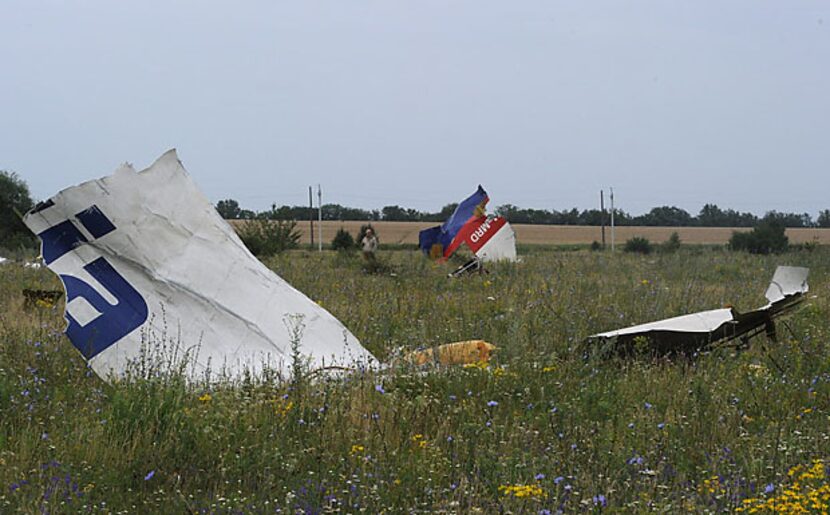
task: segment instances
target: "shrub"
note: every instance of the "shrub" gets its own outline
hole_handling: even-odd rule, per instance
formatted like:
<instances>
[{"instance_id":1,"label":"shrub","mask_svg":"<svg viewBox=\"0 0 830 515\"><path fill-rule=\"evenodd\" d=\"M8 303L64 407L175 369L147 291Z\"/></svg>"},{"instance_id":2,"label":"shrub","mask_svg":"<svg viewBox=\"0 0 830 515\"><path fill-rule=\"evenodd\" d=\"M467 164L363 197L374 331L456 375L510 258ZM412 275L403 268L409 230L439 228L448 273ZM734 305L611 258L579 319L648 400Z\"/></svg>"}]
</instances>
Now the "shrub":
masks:
<instances>
[{"instance_id":1,"label":"shrub","mask_svg":"<svg viewBox=\"0 0 830 515\"><path fill-rule=\"evenodd\" d=\"M595 240L591 243L590 247L590 251L599 251L603 249L603 248L602 244L601 244Z\"/></svg>"},{"instance_id":2,"label":"shrub","mask_svg":"<svg viewBox=\"0 0 830 515\"><path fill-rule=\"evenodd\" d=\"M661 248L662 252L671 253L675 252L680 249L681 245L681 240L678 233L676 231L671 233L670 237L662 244Z\"/></svg>"},{"instance_id":3,"label":"shrub","mask_svg":"<svg viewBox=\"0 0 830 515\"><path fill-rule=\"evenodd\" d=\"M804 251L810 252L813 252L817 250L819 246L819 242L818 237L813 237L812 241L804 242L801 247Z\"/></svg>"},{"instance_id":4,"label":"shrub","mask_svg":"<svg viewBox=\"0 0 830 515\"><path fill-rule=\"evenodd\" d=\"M626 242L623 250L626 252L634 252L644 254L648 254L652 252L653 246L647 238L635 236L628 240Z\"/></svg>"},{"instance_id":5,"label":"shrub","mask_svg":"<svg viewBox=\"0 0 830 515\"><path fill-rule=\"evenodd\" d=\"M785 227L782 222L774 219L767 219L762 221L749 232L733 232L729 242L730 249L740 251L745 251L755 254L763 254L778 253L786 251L789 245L788 237L785 234Z\"/></svg>"},{"instance_id":6,"label":"shrub","mask_svg":"<svg viewBox=\"0 0 830 515\"><path fill-rule=\"evenodd\" d=\"M34 248L36 240L33 235L23 223L20 217L34 206L27 184L14 173L4 171L0 171L0 246L10 249L25 248Z\"/></svg>"},{"instance_id":7,"label":"shrub","mask_svg":"<svg viewBox=\"0 0 830 515\"><path fill-rule=\"evenodd\" d=\"M354 239L350 233L341 227L337 232L334 238L331 243L332 249L340 251L348 251L353 249L356 247L356 243Z\"/></svg>"},{"instance_id":8,"label":"shrub","mask_svg":"<svg viewBox=\"0 0 830 515\"><path fill-rule=\"evenodd\" d=\"M296 221L290 220L275 220L259 218L240 224L237 228L237 232L244 243L252 253L258 256L270 256L298 246L300 234L296 229Z\"/></svg>"}]
</instances>

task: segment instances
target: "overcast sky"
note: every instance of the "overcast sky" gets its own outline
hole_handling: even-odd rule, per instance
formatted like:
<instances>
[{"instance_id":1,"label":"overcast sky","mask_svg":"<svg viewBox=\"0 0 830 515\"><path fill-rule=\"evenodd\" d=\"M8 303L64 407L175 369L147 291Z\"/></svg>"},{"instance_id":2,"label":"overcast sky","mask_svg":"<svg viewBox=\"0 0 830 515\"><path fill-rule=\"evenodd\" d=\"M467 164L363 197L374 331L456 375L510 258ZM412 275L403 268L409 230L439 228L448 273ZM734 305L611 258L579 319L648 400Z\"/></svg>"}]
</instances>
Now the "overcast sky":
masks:
<instances>
[{"instance_id":1,"label":"overcast sky","mask_svg":"<svg viewBox=\"0 0 830 515\"><path fill-rule=\"evenodd\" d=\"M248 208L307 203L307 185L322 183L325 201L369 209L394 204L431 211L471 194L479 182L489 191L492 207L506 203L548 209L596 207L600 188L614 187L618 206L636 215L658 205L677 205L695 214L707 202L760 214L769 209L815 214L830 204L830 1L812 1L447 1L225 1L1 0L0 15L0 168L18 172L40 200L78 182L109 174L125 160L143 169L169 148L176 147L185 166L211 201L232 197Z\"/></svg>"}]
</instances>

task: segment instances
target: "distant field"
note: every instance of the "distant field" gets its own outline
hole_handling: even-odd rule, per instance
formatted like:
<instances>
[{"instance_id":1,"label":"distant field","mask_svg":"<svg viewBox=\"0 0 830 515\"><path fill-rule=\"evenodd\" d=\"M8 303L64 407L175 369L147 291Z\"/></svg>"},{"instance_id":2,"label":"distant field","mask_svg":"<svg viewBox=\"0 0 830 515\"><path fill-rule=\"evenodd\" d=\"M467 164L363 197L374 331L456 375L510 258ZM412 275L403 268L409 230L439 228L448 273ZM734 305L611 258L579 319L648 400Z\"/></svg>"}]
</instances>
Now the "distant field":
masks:
<instances>
[{"instance_id":1,"label":"distant field","mask_svg":"<svg viewBox=\"0 0 830 515\"><path fill-rule=\"evenodd\" d=\"M726 244L734 230L745 231L746 228L669 227L616 227L616 241L624 243L628 239L634 236L644 237L653 242L661 242L667 240L672 232L677 231L683 243L698 244ZM594 241L601 241L601 228L592 226L562 226L514 224L519 244L589 244ZM417 244L419 231L437 224L429 222L371 222L379 234L382 243L396 243ZM824 244L830 244L830 229L788 229L787 233L791 243L801 243L815 241ZM364 221L323 221L323 242L328 243L332 240L337 230L341 227L356 235ZM303 233L302 243L309 243L309 222L299 222L298 227ZM606 241L609 245L611 240L610 228L606 228ZM318 229L315 221L315 242Z\"/></svg>"}]
</instances>

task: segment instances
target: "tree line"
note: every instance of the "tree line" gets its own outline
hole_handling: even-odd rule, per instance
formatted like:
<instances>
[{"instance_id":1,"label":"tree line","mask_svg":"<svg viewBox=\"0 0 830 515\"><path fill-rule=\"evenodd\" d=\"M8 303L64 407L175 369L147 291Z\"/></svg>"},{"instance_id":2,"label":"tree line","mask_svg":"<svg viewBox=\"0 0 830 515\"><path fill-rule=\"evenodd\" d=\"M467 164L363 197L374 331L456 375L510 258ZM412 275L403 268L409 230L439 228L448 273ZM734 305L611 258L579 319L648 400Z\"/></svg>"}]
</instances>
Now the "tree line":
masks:
<instances>
[{"instance_id":1,"label":"tree line","mask_svg":"<svg viewBox=\"0 0 830 515\"><path fill-rule=\"evenodd\" d=\"M620 226L717 227L753 227L762 221L773 221L786 227L830 227L830 209L821 210L815 219L808 213L792 213L769 211L760 217L752 213L720 208L714 204L705 204L696 216L681 208L670 206L655 207L645 214L632 215L620 209L614 209L615 224ZM511 204L505 204L495 208L494 212L515 224L572 225L597 226L610 223L610 210L588 209L553 210L526 208L520 208ZM456 202L444 206L440 211L433 213L392 205L373 210L348 207L337 204L323 204L322 209L322 219L328 221L401 221L442 222L448 218L457 206ZM317 209L306 206L273 206L269 210L258 212L241 208L236 200L227 199L218 201L216 208L225 219L251 219L306 220L318 217Z\"/></svg>"},{"instance_id":2,"label":"tree line","mask_svg":"<svg viewBox=\"0 0 830 515\"><path fill-rule=\"evenodd\" d=\"M721 208L713 204L706 204L695 217L681 208L673 206L655 207L645 214L634 216L615 208L615 224L622 226L660 226L679 227L690 226L713 227L756 227L760 225L771 225L783 227L830 227L830 209L821 210L815 220L807 213L790 213L771 211L760 217L750 213ZM0 170L0 247L7 249L36 246L36 239L22 222L21 216L35 205L25 181L13 172ZM322 205L322 219L329 221L415 221L440 223L447 219L458 205L451 202L435 213L420 211L395 205L386 206L379 210L370 210L348 207L337 204ZM610 224L610 212L593 209L579 210L575 208L567 210L520 208L509 203L495 208L494 212L517 224L578 225L598 226L603 223ZM259 212L242 208L235 199L223 199L215 206L224 219L255 219L265 221L298 220L317 219L317 210L304 206L277 206L273 204L270 209ZM268 229L285 229L281 224L269 224Z\"/></svg>"}]
</instances>

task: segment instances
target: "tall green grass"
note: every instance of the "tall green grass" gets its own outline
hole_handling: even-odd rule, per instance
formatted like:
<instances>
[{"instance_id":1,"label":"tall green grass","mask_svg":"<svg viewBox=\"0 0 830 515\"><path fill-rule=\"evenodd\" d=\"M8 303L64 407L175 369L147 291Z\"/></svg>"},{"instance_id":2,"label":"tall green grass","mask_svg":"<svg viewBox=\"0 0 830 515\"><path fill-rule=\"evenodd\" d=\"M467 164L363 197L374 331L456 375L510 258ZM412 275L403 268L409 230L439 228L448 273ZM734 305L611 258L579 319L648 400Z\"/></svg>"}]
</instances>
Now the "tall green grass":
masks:
<instances>
[{"instance_id":1,"label":"tall green grass","mask_svg":"<svg viewBox=\"0 0 830 515\"><path fill-rule=\"evenodd\" d=\"M830 446L830 359L827 290L830 249L761 258L713 249L684 248L676 253L646 256L550 250L527 254L522 264L493 266L490 274L448 280L450 266L431 263L414 250L381 254L390 271L381 275L365 274L357 257L295 250L267 261L267 265L344 322L368 349L386 361L415 348L480 337L500 347L489 367L416 370L398 367L383 374L357 373L343 377L281 383L248 379L233 384L189 387L175 374L108 385L93 375L62 334L61 308L24 310L22 288L59 288L51 272L0 267L0 512L281 513L370 512L525 513L602 511L722 512L737 509L745 499L777 495L790 483L789 468L828 457ZM813 298L780 327L778 344L757 337L746 351L721 350L686 360L601 358L584 345L584 337L600 331L727 304L748 309L764 304L763 293L777 264L810 266Z\"/></svg>"}]
</instances>

